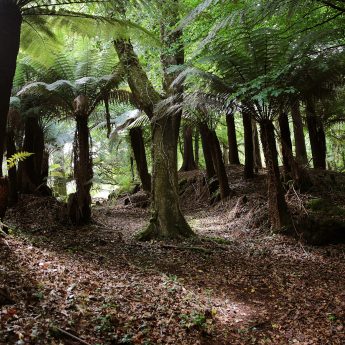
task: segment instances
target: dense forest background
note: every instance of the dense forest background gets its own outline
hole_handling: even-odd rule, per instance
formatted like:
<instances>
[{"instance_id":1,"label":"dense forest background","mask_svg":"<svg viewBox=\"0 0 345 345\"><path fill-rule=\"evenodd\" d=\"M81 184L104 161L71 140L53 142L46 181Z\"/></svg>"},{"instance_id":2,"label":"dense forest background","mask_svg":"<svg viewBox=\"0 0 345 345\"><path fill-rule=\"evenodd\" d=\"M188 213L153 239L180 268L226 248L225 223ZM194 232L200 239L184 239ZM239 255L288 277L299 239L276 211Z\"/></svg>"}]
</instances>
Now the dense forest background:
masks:
<instances>
[{"instance_id":1,"label":"dense forest background","mask_svg":"<svg viewBox=\"0 0 345 345\"><path fill-rule=\"evenodd\" d=\"M0 343L7 344L308 344L341 344L344 339L344 309L345 175L344 125L345 119L345 2L341 0L247 0L243 1L199 0L118 0L0 0L0 217L2 256L0 281Z\"/></svg>"}]
</instances>

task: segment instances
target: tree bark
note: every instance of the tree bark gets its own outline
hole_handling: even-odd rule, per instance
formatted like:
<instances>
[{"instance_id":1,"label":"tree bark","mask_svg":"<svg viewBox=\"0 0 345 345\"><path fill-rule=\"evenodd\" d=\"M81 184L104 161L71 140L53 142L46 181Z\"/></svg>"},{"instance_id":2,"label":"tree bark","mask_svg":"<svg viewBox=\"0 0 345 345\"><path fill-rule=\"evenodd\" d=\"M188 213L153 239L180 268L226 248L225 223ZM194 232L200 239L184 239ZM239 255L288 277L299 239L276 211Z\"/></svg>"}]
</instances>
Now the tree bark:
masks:
<instances>
[{"instance_id":1,"label":"tree bark","mask_svg":"<svg viewBox=\"0 0 345 345\"><path fill-rule=\"evenodd\" d=\"M220 145L218 138L216 134L215 130L209 130L209 141L211 144L211 150L212 158L218 180L220 192L220 196L222 200L226 199L231 193L231 189L230 189L227 175L226 170L224 163Z\"/></svg>"},{"instance_id":2,"label":"tree bark","mask_svg":"<svg viewBox=\"0 0 345 345\"><path fill-rule=\"evenodd\" d=\"M278 117L278 121L280 129L280 136L282 149L282 153L284 172L285 176L287 177L290 175L291 171L291 164L290 160L292 151L292 146L290 129L289 126L288 115L286 112L282 111Z\"/></svg>"},{"instance_id":3,"label":"tree bark","mask_svg":"<svg viewBox=\"0 0 345 345\"><path fill-rule=\"evenodd\" d=\"M314 168L322 169L326 169L326 141L325 134L323 126L322 119L316 114L314 101L310 97L306 101L307 124L308 128L311 147L312 151L312 155Z\"/></svg>"},{"instance_id":4,"label":"tree bark","mask_svg":"<svg viewBox=\"0 0 345 345\"><path fill-rule=\"evenodd\" d=\"M68 202L68 215L73 224L78 225L90 223L91 218L91 197L90 192L92 184L93 173L92 166L92 160L90 156L88 119L88 115L83 113L76 113L76 140L74 156L74 173L76 181L76 193L70 195Z\"/></svg>"},{"instance_id":5,"label":"tree bark","mask_svg":"<svg viewBox=\"0 0 345 345\"><path fill-rule=\"evenodd\" d=\"M18 197L17 176L17 171L16 166L14 166L8 170L9 189L8 202L10 206L15 205L18 201ZM6 140L7 154L6 153L7 159L8 159L13 156L17 152L15 144L15 136L13 130L9 130L11 131L8 131Z\"/></svg>"},{"instance_id":6,"label":"tree bark","mask_svg":"<svg viewBox=\"0 0 345 345\"><path fill-rule=\"evenodd\" d=\"M138 173L142 184L143 190L150 194L151 190L151 176L148 171L147 160L142 130L139 126L138 128L132 128L129 133L130 135L131 144L133 151Z\"/></svg>"},{"instance_id":7,"label":"tree bark","mask_svg":"<svg viewBox=\"0 0 345 345\"><path fill-rule=\"evenodd\" d=\"M260 147L259 138L256 121L253 118L252 120L252 130L253 136L254 154L254 159L255 171L258 172L258 170L262 168L262 163Z\"/></svg>"},{"instance_id":8,"label":"tree bark","mask_svg":"<svg viewBox=\"0 0 345 345\"><path fill-rule=\"evenodd\" d=\"M295 142L296 159L299 164L306 165L308 164L308 160L306 146L304 133L303 128L303 124L300 109L299 101L298 100L295 100L291 101L291 114L293 122L293 126Z\"/></svg>"},{"instance_id":9,"label":"tree bark","mask_svg":"<svg viewBox=\"0 0 345 345\"><path fill-rule=\"evenodd\" d=\"M180 209L178 191L177 162L177 141L174 132L174 119L170 116L165 116L161 119L156 121L153 125L153 145L152 149L153 163L152 180L153 186L152 190L153 202L153 213L148 228L138 235L138 239L143 240L147 240L155 238L167 239L189 237L193 235L193 233L186 221Z\"/></svg>"},{"instance_id":10,"label":"tree bark","mask_svg":"<svg viewBox=\"0 0 345 345\"><path fill-rule=\"evenodd\" d=\"M185 219L180 209L178 194L177 161L177 148L178 136L181 118L181 113L172 115L163 114L162 110L155 118L152 124L152 178L152 216L149 226L137 236L139 240L148 240L154 238L177 238L193 236L194 234ZM162 99L153 87L139 61L135 53L132 44L128 41L118 40L114 42L117 53L122 64L126 68L127 74L127 79L134 98L139 107L144 110L152 121L154 112L155 107ZM175 76L169 75L167 69L169 65L182 64L184 56L183 47L177 47L178 51L171 57L163 56L162 61L164 69L164 86L168 96L182 90L173 90L170 88L171 82ZM168 42L163 40L166 46L175 46L178 41L180 45L181 32L177 32L170 36Z\"/></svg>"},{"instance_id":11,"label":"tree bark","mask_svg":"<svg viewBox=\"0 0 345 345\"><path fill-rule=\"evenodd\" d=\"M207 179L209 180L215 176L216 174L212 158L212 154L211 149L212 142L210 142L208 134L209 129L206 123L200 123L199 125L199 129L201 138L202 146L204 157L206 167L206 171Z\"/></svg>"},{"instance_id":12,"label":"tree bark","mask_svg":"<svg viewBox=\"0 0 345 345\"><path fill-rule=\"evenodd\" d=\"M202 144L204 152L207 174L209 180L216 176L219 184L212 184L212 188L209 190L212 195L216 189L214 188L219 186L220 194L221 199L224 199L231 195L231 190L229 186L226 170L224 163L220 145L218 138L216 134L215 130L211 130L205 122L199 124L199 128L202 140Z\"/></svg>"},{"instance_id":13,"label":"tree bark","mask_svg":"<svg viewBox=\"0 0 345 345\"><path fill-rule=\"evenodd\" d=\"M273 124L271 120L264 120L260 122L261 139L264 151L265 160L267 172L268 190L268 200L271 225L274 230L279 230L284 227L290 225L291 219L288 210L284 195L284 193L280 178L278 162L278 158Z\"/></svg>"},{"instance_id":14,"label":"tree bark","mask_svg":"<svg viewBox=\"0 0 345 345\"><path fill-rule=\"evenodd\" d=\"M238 165L240 164L238 150L236 134L236 129L235 125L234 116L233 114L227 114L226 117L227 128L227 132L229 151L229 164L233 164Z\"/></svg>"},{"instance_id":15,"label":"tree bark","mask_svg":"<svg viewBox=\"0 0 345 345\"><path fill-rule=\"evenodd\" d=\"M189 126L185 126L183 132L184 140L183 161L180 171L191 171L196 169L197 167L194 159L193 144L193 132L191 127Z\"/></svg>"},{"instance_id":16,"label":"tree bark","mask_svg":"<svg viewBox=\"0 0 345 345\"><path fill-rule=\"evenodd\" d=\"M244 176L245 179L249 179L254 177L254 151L253 140L252 123L252 119L250 113L243 111L242 115L243 121L244 135L245 155Z\"/></svg>"},{"instance_id":17,"label":"tree bark","mask_svg":"<svg viewBox=\"0 0 345 345\"><path fill-rule=\"evenodd\" d=\"M7 178L1 177L0 178L0 221L2 222L6 212L8 204L8 195L9 191L8 186L8 182ZM1 229L6 232L7 229L5 228Z\"/></svg>"},{"instance_id":18,"label":"tree bark","mask_svg":"<svg viewBox=\"0 0 345 345\"><path fill-rule=\"evenodd\" d=\"M198 169L199 165L199 142L200 134L198 129L195 130L194 141L194 152L196 168Z\"/></svg>"},{"instance_id":19,"label":"tree bark","mask_svg":"<svg viewBox=\"0 0 345 345\"><path fill-rule=\"evenodd\" d=\"M0 176L2 176L2 164L5 147L7 120L9 108L9 104L16 65L16 61L19 49L22 18L19 8L13 1L1 1L0 6L0 41L1 45L0 54Z\"/></svg>"}]
</instances>

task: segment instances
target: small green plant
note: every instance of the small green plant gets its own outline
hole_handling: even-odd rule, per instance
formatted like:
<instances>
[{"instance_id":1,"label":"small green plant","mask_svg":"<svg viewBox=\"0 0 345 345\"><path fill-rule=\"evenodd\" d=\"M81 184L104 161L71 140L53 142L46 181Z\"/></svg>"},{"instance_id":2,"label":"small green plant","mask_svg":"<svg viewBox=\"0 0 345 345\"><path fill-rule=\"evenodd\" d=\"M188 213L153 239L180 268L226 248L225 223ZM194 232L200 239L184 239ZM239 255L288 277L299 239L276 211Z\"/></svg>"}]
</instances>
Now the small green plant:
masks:
<instances>
[{"instance_id":1,"label":"small green plant","mask_svg":"<svg viewBox=\"0 0 345 345\"><path fill-rule=\"evenodd\" d=\"M18 152L14 154L9 158L7 160L7 169L9 170L14 167L20 162L23 161L34 154L35 153L31 153L23 151L22 152Z\"/></svg>"}]
</instances>

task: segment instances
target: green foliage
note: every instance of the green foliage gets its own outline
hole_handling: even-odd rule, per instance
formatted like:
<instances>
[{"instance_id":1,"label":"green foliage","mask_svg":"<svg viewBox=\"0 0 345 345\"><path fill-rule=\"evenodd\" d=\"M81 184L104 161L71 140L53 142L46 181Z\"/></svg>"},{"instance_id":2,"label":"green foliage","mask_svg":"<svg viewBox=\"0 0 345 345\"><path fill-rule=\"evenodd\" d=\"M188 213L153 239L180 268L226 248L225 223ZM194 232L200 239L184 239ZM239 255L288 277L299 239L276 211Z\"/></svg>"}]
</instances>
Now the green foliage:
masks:
<instances>
[{"instance_id":1,"label":"green foliage","mask_svg":"<svg viewBox=\"0 0 345 345\"><path fill-rule=\"evenodd\" d=\"M11 157L7 159L7 166L8 170L16 166L18 163L23 161L29 157L33 155L33 153L26 152L22 151L23 152L18 152L11 156Z\"/></svg>"}]
</instances>

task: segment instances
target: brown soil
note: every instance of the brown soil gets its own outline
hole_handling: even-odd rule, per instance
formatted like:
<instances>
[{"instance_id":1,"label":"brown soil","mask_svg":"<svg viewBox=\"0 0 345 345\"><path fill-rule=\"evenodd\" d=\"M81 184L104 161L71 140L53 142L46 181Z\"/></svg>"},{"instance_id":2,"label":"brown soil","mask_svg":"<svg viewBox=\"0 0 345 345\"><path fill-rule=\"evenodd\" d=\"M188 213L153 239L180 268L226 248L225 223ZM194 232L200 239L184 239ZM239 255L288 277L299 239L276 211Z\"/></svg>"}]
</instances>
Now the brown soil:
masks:
<instances>
[{"instance_id":1,"label":"brown soil","mask_svg":"<svg viewBox=\"0 0 345 345\"><path fill-rule=\"evenodd\" d=\"M79 344L83 342L90 344L212 344L216 345L227 344L344 344L345 334L345 245L340 244L321 247L306 246L292 238L272 234L269 229L265 193L265 177L261 174L251 181L243 181L241 168L230 167L229 181L236 195L229 200L213 206L208 205L207 187L202 185L202 172L183 173L180 177L193 180L181 197L188 220L199 239L183 243L135 242L132 236L143 227L149 218L149 211L131 203L127 206L106 204L93 208L95 224L77 228L61 223L64 213L62 205L52 198L23 197L18 205L7 213L7 222L13 230L11 235L2 240L0 255L0 344ZM343 175L332 177L316 171L312 177L323 181L335 179L336 185L324 182L322 187L303 195L289 191L288 200L294 212L302 212L306 201L313 197L330 198L340 206L344 206L345 179Z\"/></svg>"}]
</instances>

